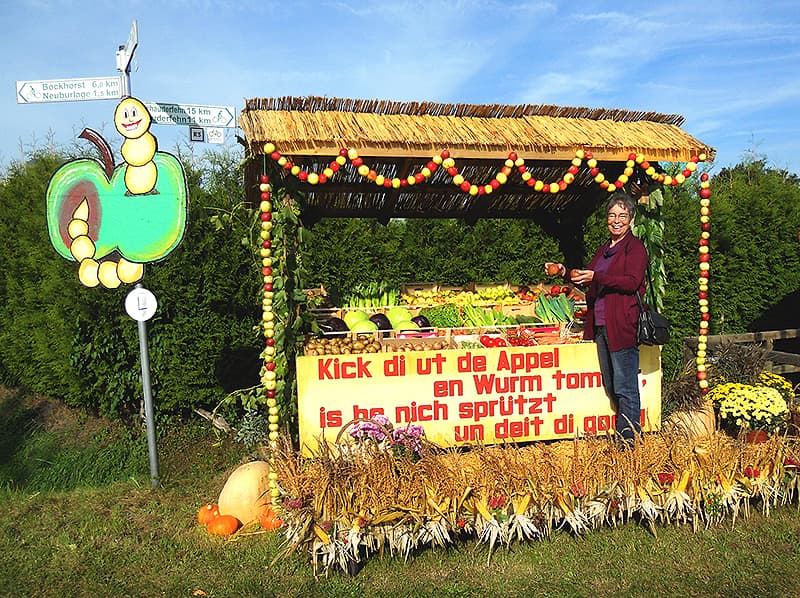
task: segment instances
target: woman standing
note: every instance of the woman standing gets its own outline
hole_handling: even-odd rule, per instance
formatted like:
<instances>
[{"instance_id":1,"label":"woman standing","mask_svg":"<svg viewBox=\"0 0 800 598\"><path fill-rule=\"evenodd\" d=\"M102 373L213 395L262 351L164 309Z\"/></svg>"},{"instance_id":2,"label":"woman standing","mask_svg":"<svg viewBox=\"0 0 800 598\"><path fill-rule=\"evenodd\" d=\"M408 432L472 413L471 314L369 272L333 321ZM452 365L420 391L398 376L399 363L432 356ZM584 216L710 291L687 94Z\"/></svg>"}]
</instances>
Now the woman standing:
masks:
<instances>
[{"instance_id":1,"label":"woman standing","mask_svg":"<svg viewBox=\"0 0 800 598\"><path fill-rule=\"evenodd\" d=\"M616 432L627 444L632 444L635 437L641 433L641 406L638 377L639 369L639 350L637 342L637 322L639 311L635 293L643 297L645 290L645 274L648 263L647 252L642 242L631 233L631 223L635 210L635 201L627 194L614 194L606 206L607 225L611 238L598 248L594 256L585 269L570 270L570 280L577 285L587 285L587 311L583 338L596 342L604 388L616 407ZM561 276L567 277L567 270L563 264L547 262L544 267L556 265Z\"/></svg>"}]
</instances>

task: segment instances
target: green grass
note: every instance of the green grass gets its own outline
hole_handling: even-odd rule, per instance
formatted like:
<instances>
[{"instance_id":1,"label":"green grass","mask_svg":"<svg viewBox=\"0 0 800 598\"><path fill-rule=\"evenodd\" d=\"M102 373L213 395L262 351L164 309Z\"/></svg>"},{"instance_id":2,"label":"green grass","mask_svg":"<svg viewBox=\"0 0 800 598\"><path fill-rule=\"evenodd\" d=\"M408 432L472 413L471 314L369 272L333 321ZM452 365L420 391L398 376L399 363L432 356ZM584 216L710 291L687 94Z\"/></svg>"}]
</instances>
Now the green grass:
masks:
<instances>
[{"instance_id":1,"label":"green grass","mask_svg":"<svg viewBox=\"0 0 800 598\"><path fill-rule=\"evenodd\" d=\"M172 426L159 436L162 487L150 488L145 437L120 426L68 411L20 392L0 396L4 420L2 424L0 513L0 596L190 596L198 589L210 596L383 596L446 597L499 596L797 596L800 588L800 515L795 508L778 509L767 518L756 512L747 520L695 533L688 527L659 527L657 538L636 524L594 531L580 540L558 531L551 540L499 549L487 564L487 548L469 542L447 550L430 549L405 561L394 556L372 557L355 578L334 574L316 580L304 554L272 561L283 547L278 533L247 536L234 541L211 536L194 522L199 505L216 499L228 473L245 455L240 446L201 425Z\"/></svg>"}]
</instances>

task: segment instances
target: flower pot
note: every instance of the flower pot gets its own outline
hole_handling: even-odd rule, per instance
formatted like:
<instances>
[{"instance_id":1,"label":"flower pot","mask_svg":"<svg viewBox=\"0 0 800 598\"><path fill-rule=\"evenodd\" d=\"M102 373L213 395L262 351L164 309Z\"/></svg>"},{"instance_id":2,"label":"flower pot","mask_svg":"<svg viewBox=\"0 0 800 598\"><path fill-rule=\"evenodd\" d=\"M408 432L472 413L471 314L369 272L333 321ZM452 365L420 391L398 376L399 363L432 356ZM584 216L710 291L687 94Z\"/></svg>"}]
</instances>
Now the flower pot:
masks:
<instances>
[{"instance_id":1,"label":"flower pot","mask_svg":"<svg viewBox=\"0 0 800 598\"><path fill-rule=\"evenodd\" d=\"M746 443L751 444L760 444L766 442L768 438L768 433L764 430L752 430L747 432L745 437Z\"/></svg>"}]
</instances>

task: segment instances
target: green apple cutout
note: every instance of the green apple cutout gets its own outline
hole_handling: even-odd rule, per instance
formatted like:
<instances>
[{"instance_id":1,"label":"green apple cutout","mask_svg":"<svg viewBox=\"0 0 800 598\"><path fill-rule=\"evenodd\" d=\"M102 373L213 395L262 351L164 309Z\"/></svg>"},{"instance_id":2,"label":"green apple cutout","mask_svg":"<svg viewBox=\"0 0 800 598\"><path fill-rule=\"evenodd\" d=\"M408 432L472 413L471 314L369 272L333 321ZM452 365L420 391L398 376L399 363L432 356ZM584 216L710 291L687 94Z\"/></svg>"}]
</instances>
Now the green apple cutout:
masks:
<instances>
[{"instance_id":1,"label":"green apple cutout","mask_svg":"<svg viewBox=\"0 0 800 598\"><path fill-rule=\"evenodd\" d=\"M148 133L150 118L143 104L134 98L125 98L118 107L115 119L118 129L127 138L123 145L123 155L128 161L114 167L110 147L98 133L86 128L80 135L93 142L100 150L104 160L78 159L64 164L51 176L46 195L47 220L50 240L57 252L67 259L79 262L79 278L84 285L92 287L102 284L110 289L142 278L144 264L162 259L179 245L185 233L187 213L188 189L185 174L180 162L172 154L156 151L155 137ZM120 125L120 111L140 129L134 134Z\"/></svg>"}]
</instances>

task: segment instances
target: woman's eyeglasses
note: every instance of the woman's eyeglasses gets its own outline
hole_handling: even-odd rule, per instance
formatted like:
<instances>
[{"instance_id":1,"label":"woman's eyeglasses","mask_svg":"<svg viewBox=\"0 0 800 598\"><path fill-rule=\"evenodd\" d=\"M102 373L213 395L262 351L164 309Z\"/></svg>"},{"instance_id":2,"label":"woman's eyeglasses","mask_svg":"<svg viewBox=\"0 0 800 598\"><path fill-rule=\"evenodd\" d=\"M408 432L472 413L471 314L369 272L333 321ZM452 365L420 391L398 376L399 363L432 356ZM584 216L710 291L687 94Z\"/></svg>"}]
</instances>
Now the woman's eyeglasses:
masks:
<instances>
[{"instance_id":1,"label":"woman's eyeglasses","mask_svg":"<svg viewBox=\"0 0 800 598\"><path fill-rule=\"evenodd\" d=\"M612 221L616 219L625 222L629 220L630 219L630 215L625 213L616 214L612 213L608 213L607 215L607 219L608 221Z\"/></svg>"}]
</instances>

